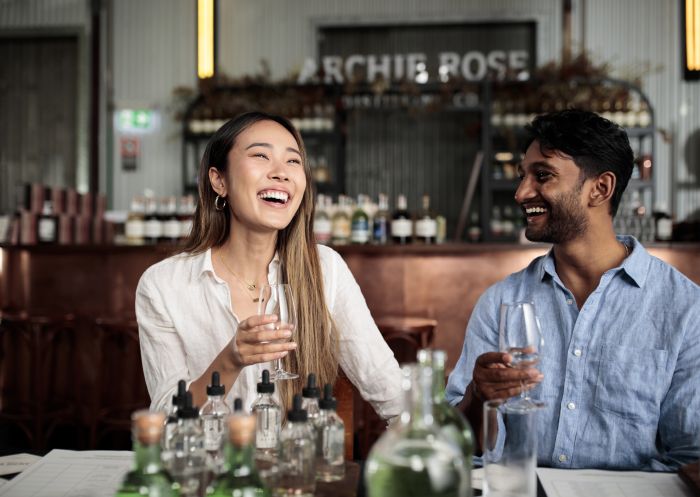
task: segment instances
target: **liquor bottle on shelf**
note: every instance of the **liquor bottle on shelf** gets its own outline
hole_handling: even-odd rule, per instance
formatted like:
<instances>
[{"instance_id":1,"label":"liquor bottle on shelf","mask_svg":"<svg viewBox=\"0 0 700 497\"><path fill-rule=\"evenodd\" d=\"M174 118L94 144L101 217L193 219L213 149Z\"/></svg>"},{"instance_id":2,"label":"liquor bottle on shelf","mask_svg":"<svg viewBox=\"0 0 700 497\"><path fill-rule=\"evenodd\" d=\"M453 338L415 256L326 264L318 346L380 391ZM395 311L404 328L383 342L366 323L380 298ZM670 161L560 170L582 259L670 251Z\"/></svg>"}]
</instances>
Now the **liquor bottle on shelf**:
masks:
<instances>
[{"instance_id":1,"label":"liquor bottle on shelf","mask_svg":"<svg viewBox=\"0 0 700 497\"><path fill-rule=\"evenodd\" d=\"M391 233L394 243L403 244L407 244L411 242L413 229L411 216L407 209L407 203L406 196L400 193L397 198L397 207L392 217L391 226Z\"/></svg>"},{"instance_id":2,"label":"liquor bottle on shelf","mask_svg":"<svg viewBox=\"0 0 700 497\"><path fill-rule=\"evenodd\" d=\"M193 220L196 207L193 195L186 195L181 198L180 206L178 210L178 218L180 225L180 238L185 239L189 236L192 228Z\"/></svg>"},{"instance_id":3,"label":"liquor bottle on shelf","mask_svg":"<svg viewBox=\"0 0 700 497\"><path fill-rule=\"evenodd\" d=\"M388 196L381 192L378 197L378 209L373 220L373 243L383 245L388 243L389 233L389 223L388 200Z\"/></svg>"},{"instance_id":4,"label":"liquor bottle on shelf","mask_svg":"<svg viewBox=\"0 0 700 497\"><path fill-rule=\"evenodd\" d=\"M280 452L279 459L281 468L275 483L274 495L312 496L315 491L315 434L312 426L308 421L308 414L302 407L302 395L296 394L293 399L293 408L288 411L287 422L280 434Z\"/></svg>"},{"instance_id":5,"label":"liquor bottle on shelf","mask_svg":"<svg viewBox=\"0 0 700 497\"><path fill-rule=\"evenodd\" d=\"M433 377L432 392L433 411L434 421L445 438L454 442L462 454L469 480L471 482L471 465L474 448L474 435L470 424L458 409L448 403L445 396L445 367L447 355L444 350L420 349L417 355L417 360L420 365L432 368Z\"/></svg>"},{"instance_id":6,"label":"liquor bottle on shelf","mask_svg":"<svg viewBox=\"0 0 700 497\"><path fill-rule=\"evenodd\" d=\"M146 209L144 221L144 237L146 242L153 244L157 243L162 236L163 229L161 220L158 214L158 203L155 197L146 197Z\"/></svg>"},{"instance_id":7,"label":"liquor bottle on shelf","mask_svg":"<svg viewBox=\"0 0 700 497\"><path fill-rule=\"evenodd\" d=\"M332 223L328 211L328 197L322 194L318 194L313 227L315 242L322 244L329 244L331 240Z\"/></svg>"},{"instance_id":8,"label":"liquor bottle on shelf","mask_svg":"<svg viewBox=\"0 0 700 497\"><path fill-rule=\"evenodd\" d=\"M353 213L351 221L351 242L355 244L365 244L369 242L370 238L369 216L363 208L363 204L365 203L364 195L360 194L358 198L357 204Z\"/></svg>"},{"instance_id":9,"label":"liquor bottle on shelf","mask_svg":"<svg viewBox=\"0 0 700 497\"><path fill-rule=\"evenodd\" d=\"M339 195L338 200L338 204L332 218L332 243L336 245L344 245L348 243L351 233L351 221L347 211L349 202L345 195Z\"/></svg>"},{"instance_id":10,"label":"liquor bottle on shelf","mask_svg":"<svg viewBox=\"0 0 700 497\"><path fill-rule=\"evenodd\" d=\"M422 197L422 208L417 217L415 224L415 238L417 242L428 244L432 244L436 242L437 230L437 224L436 220L430 211L430 196L425 193Z\"/></svg>"},{"instance_id":11,"label":"liquor bottle on shelf","mask_svg":"<svg viewBox=\"0 0 700 497\"><path fill-rule=\"evenodd\" d=\"M496 205L492 207L492 212L490 222L490 226L491 236L498 238L499 237L503 236L503 223L501 214L501 210L499 206Z\"/></svg>"},{"instance_id":12,"label":"liquor bottle on shelf","mask_svg":"<svg viewBox=\"0 0 700 497\"><path fill-rule=\"evenodd\" d=\"M192 405L192 393L187 392L182 406L177 410L178 424L174 429L171 440L172 456L168 461L167 469L175 481L179 484L182 497L200 496L204 488L207 470L207 456L204 446L204 435L199 418L199 411L196 406Z\"/></svg>"},{"instance_id":13,"label":"liquor bottle on shelf","mask_svg":"<svg viewBox=\"0 0 700 497\"><path fill-rule=\"evenodd\" d=\"M213 372L211 384L206 387L207 400L201 409L199 414L204 432L204 445L208 458L208 466L217 474L221 471L224 462L223 458L222 447L225 418L232 412L223 400L225 392L225 386L220 383L220 376L218 372Z\"/></svg>"},{"instance_id":14,"label":"liquor bottle on shelf","mask_svg":"<svg viewBox=\"0 0 700 497\"><path fill-rule=\"evenodd\" d=\"M469 496L471 491L470 475L466 468L472 461L467 462L453 440L447 439L436 423L433 414L433 373L431 368L419 365L407 365L402 368L402 388L404 395L404 406L398 422L388 428L371 449L366 465L365 481L369 497L401 497L409 495Z\"/></svg>"},{"instance_id":15,"label":"liquor bottle on shelf","mask_svg":"<svg viewBox=\"0 0 700 497\"><path fill-rule=\"evenodd\" d=\"M667 204L662 201L658 201L656 204L653 215L655 222L655 237L657 241L671 241L673 233L673 225L672 218L668 212Z\"/></svg>"},{"instance_id":16,"label":"liquor bottle on shelf","mask_svg":"<svg viewBox=\"0 0 700 497\"><path fill-rule=\"evenodd\" d=\"M161 241L168 243L177 243L181 236L181 229L180 222L177 215L177 204L176 197L170 196L163 199L162 204L163 204L162 211L163 212L161 221L162 223L162 236Z\"/></svg>"},{"instance_id":17,"label":"liquor bottle on shelf","mask_svg":"<svg viewBox=\"0 0 700 497\"><path fill-rule=\"evenodd\" d=\"M116 493L116 497L146 496L151 497L179 497L179 487L162 466L160 441L162 436L165 416L163 412L153 412L146 410L139 410L132 414L132 432L135 467L126 474L119 488Z\"/></svg>"},{"instance_id":18,"label":"liquor bottle on shelf","mask_svg":"<svg viewBox=\"0 0 700 497\"><path fill-rule=\"evenodd\" d=\"M482 230L481 226L478 212L474 211L470 215L470 223L467 232L467 237L469 241L474 243L482 241Z\"/></svg>"},{"instance_id":19,"label":"liquor bottle on shelf","mask_svg":"<svg viewBox=\"0 0 700 497\"><path fill-rule=\"evenodd\" d=\"M307 378L307 382L306 386L302 388L302 395L303 401L302 408L307 412L307 416L310 423L314 423L319 416L320 413L319 408L319 404L320 390L316 383L316 376L314 373L310 373Z\"/></svg>"},{"instance_id":20,"label":"liquor bottle on shelf","mask_svg":"<svg viewBox=\"0 0 700 497\"><path fill-rule=\"evenodd\" d=\"M145 211L145 200L141 197L136 196L132 200L131 205L125 225L125 233L127 244L139 245L144 243L145 231L145 223L144 219Z\"/></svg>"},{"instance_id":21,"label":"liquor bottle on shelf","mask_svg":"<svg viewBox=\"0 0 700 497\"><path fill-rule=\"evenodd\" d=\"M503 236L510 238L513 238L515 235L515 226L514 219L515 217L513 209L510 205L504 205L503 209L502 228Z\"/></svg>"},{"instance_id":22,"label":"liquor bottle on shelf","mask_svg":"<svg viewBox=\"0 0 700 497\"><path fill-rule=\"evenodd\" d=\"M262 373L262 381L257 384L257 388L258 396L251 407L251 411L256 417L256 428L255 437L256 457L263 458L272 458L278 453L279 436L281 425L281 410L279 405L275 400L273 396L275 388L275 384L270 382L269 370L265 369Z\"/></svg>"},{"instance_id":23,"label":"liquor bottle on shelf","mask_svg":"<svg viewBox=\"0 0 700 497\"><path fill-rule=\"evenodd\" d=\"M56 243L58 240L58 217L54 212L52 200L44 200L42 212L37 219L37 234L36 238L37 242L43 244Z\"/></svg>"},{"instance_id":24,"label":"liquor bottle on shelf","mask_svg":"<svg viewBox=\"0 0 700 497\"><path fill-rule=\"evenodd\" d=\"M332 394L333 386L327 383L324 387L324 394L319 403L320 413L314 424L316 431L316 479L322 481L333 481L342 480L345 474L344 453L344 424L341 418L336 414L337 402Z\"/></svg>"},{"instance_id":25,"label":"liquor bottle on shelf","mask_svg":"<svg viewBox=\"0 0 700 497\"><path fill-rule=\"evenodd\" d=\"M271 497L271 492L264 484L258 472L254 458L255 449L254 444L256 429L256 417L252 415L237 414L229 416L226 421L227 425L227 442L225 446L225 459L224 472L215 479L208 494L211 497L229 497L233 496L250 497Z\"/></svg>"}]
</instances>

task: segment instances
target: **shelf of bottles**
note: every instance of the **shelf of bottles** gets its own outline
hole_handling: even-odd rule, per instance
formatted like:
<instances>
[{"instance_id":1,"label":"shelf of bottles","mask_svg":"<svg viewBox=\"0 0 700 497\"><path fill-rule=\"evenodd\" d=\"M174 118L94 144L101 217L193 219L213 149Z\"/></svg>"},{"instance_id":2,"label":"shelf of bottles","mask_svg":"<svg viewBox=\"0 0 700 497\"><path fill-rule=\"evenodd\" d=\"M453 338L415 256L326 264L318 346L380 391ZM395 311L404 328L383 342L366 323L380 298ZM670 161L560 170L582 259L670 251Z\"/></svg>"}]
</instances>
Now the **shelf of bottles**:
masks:
<instances>
[{"instance_id":1,"label":"shelf of bottles","mask_svg":"<svg viewBox=\"0 0 700 497\"><path fill-rule=\"evenodd\" d=\"M198 166L207 142L215 132L230 119L242 113L257 110L288 117L304 138L309 162L319 191L337 193L343 192L343 157L342 144L343 140L338 109L338 88L329 86L313 85L298 86L294 85L251 84L245 85L215 87L200 95L190 103L185 113L183 124L183 184L185 193L196 193Z\"/></svg>"},{"instance_id":2,"label":"shelf of bottles","mask_svg":"<svg viewBox=\"0 0 700 497\"><path fill-rule=\"evenodd\" d=\"M480 224L480 239L487 241L515 241L522 237L522 217L513 197L518 184L517 165L522 158L527 137L524 127L539 114L573 107L593 111L626 129L635 157L635 166L617 217L617 229L646 241L658 238L655 232L655 221L667 209L662 205L655 206L654 218L650 208L654 201L653 166L655 154L654 137L655 130L653 110L648 99L639 88L625 81L610 79L583 80L575 79L566 81L536 81L500 83L491 87L488 123L490 142L486 161L481 180L482 189L480 206L471 213L470 229L474 235L478 230L472 226Z\"/></svg>"},{"instance_id":3,"label":"shelf of bottles","mask_svg":"<svg viewBox=\"0 0 700 497\"><path fill-rule=\"evenodd\" d=\"M389 211L389 197L382 192L375 203L368 195L361 194L355 199L342 194L337 197L337 202L333 202L333 197L323 194L318 194L313 227L315 239L318 243L332 245L386 245L390 244L405 245L413 243L426 244L444 243L446 239L446 220L444 216L435 213L430 209L430 195L423 194L421 208L413 214L409 210L406 196L402 194L397 195L394 211Z\"/></svg>"}]
</instances>

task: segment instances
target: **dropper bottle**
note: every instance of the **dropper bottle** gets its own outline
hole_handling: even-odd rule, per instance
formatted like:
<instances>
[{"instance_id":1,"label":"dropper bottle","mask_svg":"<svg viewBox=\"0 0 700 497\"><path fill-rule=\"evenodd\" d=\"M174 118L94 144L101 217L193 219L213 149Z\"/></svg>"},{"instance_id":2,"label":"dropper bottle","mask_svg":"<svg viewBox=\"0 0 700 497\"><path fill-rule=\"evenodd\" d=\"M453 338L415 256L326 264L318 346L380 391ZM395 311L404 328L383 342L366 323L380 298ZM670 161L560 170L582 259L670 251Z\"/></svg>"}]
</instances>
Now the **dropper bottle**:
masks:
<instances>
[{"instance_id":1,"label":"dropper bottle","mask_svg":"<svg viewBox=\"0 0 700 497\"><path fill-rule=\"evenodd\" d=\"M307 382L306 386L302 388L303 404L303 409L307 411L309 421L313 424L318 417L320 413L318 400L320 396L320 390L316 383L316 376L314 373L310 373L307 378Z\"/></svg>"},{"instance_id":2,"label":"dropper bottle","mask_svg":"<svg viewBox=\"0 0 700 497\"><path fill-rule=\"evenodd\" d=\"M317 480L329 482L343 479L345 474L344 453L344 436L345 432L343 420L336 413L337 401L333 396L333 388L331 384L325 384L323 398L319 401L320 415L315 421L316 435L316 476Z\"/></svg>"},{"instance_id":3,"label":"dropper bottle","mask_svg":"<svg viewBox=\"0 0 700 497\"><path fill-rule=\"evenodd\" d=\"M288 412L286 423L280 434L280 449L279 460L280 472L275 484L275 495L313 496L315 489L315 441L314 430L308 419L307 411L302 408L302 397L297 393L293 399L293 407Z\"/></svg>"},{"instance_id":4,"label":"dropper bottle","mask_svg":"<svg viewBox=\"0 0 700 497\"><path fill-rule=\"evenodd\" d=\"M256 429L255 436L256 458L264 459L274 457L278 452L280 428L281 428L281 410L279 405L274 398L275 385L270 380L269 371L266 369L262 371L262 381L257 384L257 388L258 396L251 407L251 411L256 417Z\"/></svg>"},{"instance_id":5,"label":"dropper bottle","mask_svg":"<svg viewBox=\"0 0 700 497\"><path fill-rule=\"evenodd\" d=\"M199 413L204 431L204 446L207 453L207 464L216 474L220 473L224 463L223 444L225 425L225 418L232 412L224 401L225 387L220 382L220 374L216 371L212 373L211 384L207 386L206 391L208 398Z\"/></svg>"}]
</instances>

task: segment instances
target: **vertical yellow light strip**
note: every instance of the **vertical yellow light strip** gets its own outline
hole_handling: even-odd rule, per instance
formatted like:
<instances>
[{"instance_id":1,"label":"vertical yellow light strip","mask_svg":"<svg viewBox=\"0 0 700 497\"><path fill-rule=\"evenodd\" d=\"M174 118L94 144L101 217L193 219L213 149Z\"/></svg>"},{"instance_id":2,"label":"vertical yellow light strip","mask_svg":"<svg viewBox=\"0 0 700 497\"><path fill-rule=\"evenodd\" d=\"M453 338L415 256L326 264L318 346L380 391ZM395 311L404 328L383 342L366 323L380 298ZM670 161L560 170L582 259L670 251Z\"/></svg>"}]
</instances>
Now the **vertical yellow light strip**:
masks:
<instances>
[{"instance_id":1,"label":"vertical yellow light strip","mask_svg":"<svg viewBox=\"0 0 700 497\"><path fill-rule=\"evenodd\" d=\"M686 57L686 68L690 70L694 70L694 58L695 58L693 38L693 27L694 19L693 4L694 0L685 0L685 23Z\"/></svg>"},{"instance_id":2,"label":"vertical yellow light strip","mask_svg":"<svg viewBox=\"0 0 700 497\"><path fill-rule=\"evenodd\" d=\"M694 65L693 70L700 70L700 0L691 0L693 4L694 16L694 23L692 31L692 35L694 58Z\"/></svg>"},{"instance_id":3,"label":"vertical yellow light strip","mask_svg":"<svg viewBox=\"0 0 700 497\"><path fill-rule=\"evenodd\" d=\"M202 79L214 76L214 0L198 0L197 17L198 17L197 50L198 57L197 61L198 73L198 77Z\"/></svg>"}]
</instances>

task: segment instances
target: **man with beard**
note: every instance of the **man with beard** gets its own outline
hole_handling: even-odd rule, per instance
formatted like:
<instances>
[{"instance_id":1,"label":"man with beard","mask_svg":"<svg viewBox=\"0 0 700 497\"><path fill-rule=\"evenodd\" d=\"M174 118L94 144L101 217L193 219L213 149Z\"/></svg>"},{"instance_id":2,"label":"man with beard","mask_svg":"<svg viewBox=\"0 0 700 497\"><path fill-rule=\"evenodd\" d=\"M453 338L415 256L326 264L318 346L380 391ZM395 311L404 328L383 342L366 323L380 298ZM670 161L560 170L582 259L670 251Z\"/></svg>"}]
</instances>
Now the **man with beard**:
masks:
<instances>
[{"instance_id":1,"label":"man with beard","mask_svg":"<svg viewBox=\"0 0 700 497\"><path fill-rule=\"evenodd\" d=\"M700 431L700 288L667 264L650 255L632 236L615 236L612 222L633 168L633 156L626 133L621 128L591 112L568 110L538 117L527 127L530 142L519 168L520 182L515 197L527 220L526 237L533 241L553 243L549 253L532 261L527 268L492 286L480 297L468 324L463 351L447 385L447 399L467 416L478 436L482 431L482 407L485 400L510 398L521 393L521 385L545 405L538 413L538 465L562 468L594 468L669 471L698 458L698 435ZM501 303L534 302L544 340L537 367L511 368L512 355L499 351L498 318Z\"/></svg>"}]
</instances>

